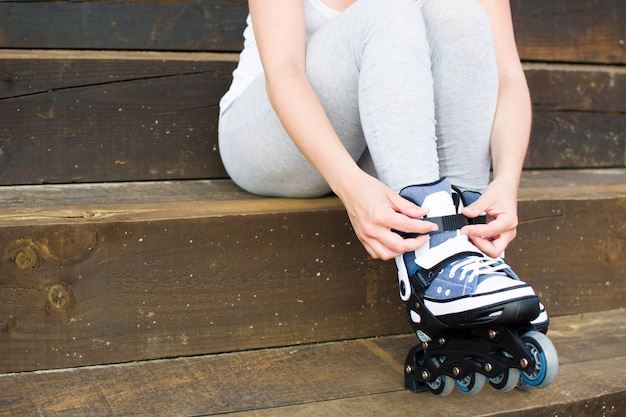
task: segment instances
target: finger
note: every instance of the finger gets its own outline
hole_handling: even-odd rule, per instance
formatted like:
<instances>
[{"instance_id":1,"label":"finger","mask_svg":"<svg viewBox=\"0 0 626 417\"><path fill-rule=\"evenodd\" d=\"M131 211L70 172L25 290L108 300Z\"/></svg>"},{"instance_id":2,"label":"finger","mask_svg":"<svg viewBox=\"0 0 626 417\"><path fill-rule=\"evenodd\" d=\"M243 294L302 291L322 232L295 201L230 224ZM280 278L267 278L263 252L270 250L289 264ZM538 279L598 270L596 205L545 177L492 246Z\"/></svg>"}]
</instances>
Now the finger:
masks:
<instances>
[{"instance_id":1,"label":"finger","mask_svg":"<svg viewBox=\"0 0 626 417\"><path fill-rule=\"evenodd\" d=\"M470 239L473 244L484 253L489 256L494 258L499 256L503 252L497 248L494 240L489 239L481 237L471 237Z\"/></svg>"},{"instance_id":2,"label":"finger","mask_svg":"<svg viewBox=\"0 0 626 417\"><path fill-rule=\"evenodd\" d=\"M508 245L509 241L500 237L496 239L491 239L485 238L475 237L471 239L473 244L477 247L484 253L493 258L501 257L505 250Z\"/></svg>"},{"instance_id":3,"label":"finger","mask_svg":"<svg viewBox=\"0 0 626 417\"><path fill-rule=\"evenodd\" d=\"M404 239L403 237L400 242L394 247L398 256L405 253L414 251L420 248L430 240L430 235L422 235L417 237Z\"/></svg>"},{"instance_id":4,"label":"finger","mask_svg":"<svg viewBox=\"0 0 626 417\"><path fill-rule=\"evenodd\" d=\"M485 212L485 209L475 203L471 205L463 208L462 210L462 214L467 217L470 218L475 218Z\"/></svg>"},{"instance_id":5,"label":"finger","mask_svg":"<svg viewBox=\"0 0 626 417\"><path fill-rule=\"evenodd\" d=\"M392 194L390 197L392 207L395 211L400 213L404 215L415 219L424 217L428 214L429 210L425 208L423 208L399 195L400 194Z\"/></svg>"},{"instance_id":6,"label":"finger","mask_svg":"<svg viewBox=\"0 0 626 417\"><path fill-rule=\"evenodd\" d=\"M399 204L395 207L395 211L390 214L386 224L392 229L407 233L423 234L430 233L437 230L437 225L431 222L419 220L428 214L429 210L421 207L399 196Z\"/></svg>"},{"instance_id":7,"label":"finger","mask_svg":"<svg viewBox=\"0 0 626 417\"><path fill-rule=\"evenodd\" d=\"M466 207L462 208L462 214L469 218L473 218L477 217L482 214L485 213L491 204L484 195L480 196L475 202Z\"/></svg>"},{"instance_id":8,"label":"finger","mask_svg":"<svg viewBox=\"0 0 626 417\"><path fill-rule=\"evenodd\" d=\"M437 224L427 221L409 218L403 215L399 215L390 221L391 230L400 231L404 238L414 238L420 235L424 235L435 232L438 230Z\"/></svg>"},{"instance_id":9,"label":"finger","mask_svg":"<svg viewBox=\"0 0 626 417\"><path fill-rule=\"evenodd\" d=\"M369 254L375 259L389 260L394 258L407 252L413 251L419 248L430 239L427 235L412 239L403 239L398 235L389 231L390 236L385 239L378 240L374 239L362 240L363 245Z\"/></svg>"},{"instance_id":10,"label":"finger","mask_svg":"<svg viewBox=\"0 0 626 417\"><path fill-rule=\"evenodd\" d=\"M480 224L476 225L465 226L461 229L461 233L473 238L474 237L484 238L485 237L491 237L496 235L501 232L491 226L492 222L485 225Z\"/></svg>"},{"instance_id":11,"label":"finger","mask_svg":"<svg viewBox=\"0 0 626 417\"><path fill-rule=\"evenodd\" d=\"M392 256L391 251L382 244L376 239L366 238L368 239L360 239L364 247L371 257L375 259L381 259L385 260Z\"/></svg>"},{"instance_id":12,"label":"finger","mask_svg":"<svg viewBox=\"0 0 626 417\"><path fill-rule=\"evenodd\" d=\"M481 251L488 255L492 257L497 257L502 255L502 254L508 246L508 244L514 239L516 232L510 232L498 236L494 238L475 237L471 237L470 239L474 245L478 247Z\"/></svg>"},{"instance_id":13,"label":"finger","mask_svg":"<svg viewBox=\"0 0 626 417\"><path fill-rule=\"evenodd\" d=\"M387 231L374 243L370 243L373 247L377 247L379 256L382 259L390 259L399 255L416 250L429 241L430 237L427 235L423 235L413 238L406 239L394 232Z\"/></svg>"},{"instance_id":14,"label":"finger","mask_svg":"<svg viewBox=\"0 0 626 417\"><path fill-rule=\"evenodd\" d=\"M461 230L461 233L465 234L468 236L485 237L489 238L494 237L511 230L515 228L515 225L511 222L502 217L499 217L485 224L481 224L464 226Z\"/></svg>"}]
</instances>

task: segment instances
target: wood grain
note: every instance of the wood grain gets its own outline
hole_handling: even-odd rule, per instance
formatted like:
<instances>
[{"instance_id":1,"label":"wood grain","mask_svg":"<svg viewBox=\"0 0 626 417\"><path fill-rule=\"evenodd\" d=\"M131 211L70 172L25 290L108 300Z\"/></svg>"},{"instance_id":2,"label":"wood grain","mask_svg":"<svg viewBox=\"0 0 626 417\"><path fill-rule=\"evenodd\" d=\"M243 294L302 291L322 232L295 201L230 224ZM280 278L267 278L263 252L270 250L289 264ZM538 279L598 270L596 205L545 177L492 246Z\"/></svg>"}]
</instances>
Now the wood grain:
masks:
<instances>
[{"instance_id":1,"label":"wood grain","mask_svg":"<svg viewBox=\"0 0 626 417\"><path fill-rule=\"evenodd\" d=\"M519 52L524 60L533 61L583 63L622 64L626 62L626 4L618 0L597 0L593 1L577 0L553 0L549 1L537 0L514 0L510 2L514 18L515 34Z\"/></svg>"},{"instance_id":2,"label":"wood grain","mask_svg":"<svg viewBox=\"0 0 626 417\"><path fill-rule=\"evenodd\" d=\"M0 116L3 122L0 132L0 184L83 183L110 181L137 181L209 178L223 178L227 176L220 159L217 140L218 101L228 88L237 57L231 54L140 52L12 51L0 62L8 76L0 81ZM526 69L534 105L534 125L526 165L528 169L551 168L614 167L626 165L626 71L619 67L578 66L527 64Z\"/></svg>"},{"instance_id":3,"label":"wood grain","mask_svg":"<svg viewBox=\"0 0 626 417\"><path fill-rule=\"evenodd\" d=\"M173 0L160 2L139 0L123 1L96 1L66 2L32 1L24 2L0 2L0 26L3 30L0 46L6 48L39 49L83 49L128 50L196 51L240 51L242 44L242 37L247 11L247 2L243 0Z\"/></svg>"},{"instance_id":4,"label":"wood grain","mask_svg":"<svg viewBox=\"0 0 626 417\"><path fill-rule=\"evenodd\" d=\"M404 416L414 413L419 404L420 413L437 416L520 415L570 414L580 416L606 415L617 416L623 411L626 363L623 350L623 341L626 336L626 313L623 309L598 313L560 317L553 320L549 334L559 353L560 369L556 381L548 388L527 393L517 390L503 395L487 387L471 399L457 390L444 400L428 393L414 394L403 389L402 365L407 351L418 340L411 335L205 356L126 364L122 365L61 370L42 373L25 373L0 376L0 415L25 415L36 410L38 415L123 415L180 416L233 414L243 416L346 416L351 415L376 416Z\"/></svg>"},{"instance_id":5,"label":"wood grain","mask_svg":"<svg viewBox=\"0 0 626 417\"><path fill-rule=\"evenodd\" d=\"M0 25L2 32L0 47L26 49L85 49L191 51L240 51L242 46L244 22L247 12L247 2L240 0L213 0L152 2L135 0L122 2L110 1L56 2L37 1L0 3ZM591 2L584 0L512 0L511 5L519 50L523 59L531 61L626 64L625 34L626 7L622 2L614 0L598 0Z\"/></svg>"},{"instance_id":6,"label":"wood grain","mask_svg":"<svg viewBox=\"0 0 626 417\"><path fill-rule=\"evenodd\" d=\"M612 67L532 64L527 64L525 68L533 103L533 127L530 145L525 164L526 168L557 168L626 166L626 69L622 67Z\"/></svg>"},{"instance_id":7,"label":"wood grain","mask_svg":"<svg viewBox=\"0 0 626 417\"><path fill-rule=\"evenodd\" d=\"M254 198L232 187L232 183L207 181L182 187L177 183L75 185L44 187L46 203L39 203L36 186L11 188L0 214L0 290L4 296L0 312L1 371L6 372L91 365L264 348L409 332L403 307L399 301L394 263L371 260L355 237L339 200L333 197L308 200ZM520 194L520 233L507 252L507 260L521 277L535 287L552 316L619 308L626 293L626 260L624 240L626 233L626 186L623 170L540 172L526 174Z\"/></svg>"},{"instance_id":8,"label":"wood grain","mask_svg":"<svg viewBox=\"0 0 626 417\"><path fill-rule=\"evenodd\" d=\"M4 61L5 68L12 68L16 80L4 80L0 103L0 117L6 121L0 129L0 184L52 183L220 177L226 177L217 148L217 121L219 100L228 87L234 63L228 55L216 60L214 55L199 55L192 61L186 54L180 59L171 55L149 54L140 59L129 59L123 53L112 59L98 58L77 58L72 55L63 59L37 58L31 57Z\"/></svg>"}]
</instances>

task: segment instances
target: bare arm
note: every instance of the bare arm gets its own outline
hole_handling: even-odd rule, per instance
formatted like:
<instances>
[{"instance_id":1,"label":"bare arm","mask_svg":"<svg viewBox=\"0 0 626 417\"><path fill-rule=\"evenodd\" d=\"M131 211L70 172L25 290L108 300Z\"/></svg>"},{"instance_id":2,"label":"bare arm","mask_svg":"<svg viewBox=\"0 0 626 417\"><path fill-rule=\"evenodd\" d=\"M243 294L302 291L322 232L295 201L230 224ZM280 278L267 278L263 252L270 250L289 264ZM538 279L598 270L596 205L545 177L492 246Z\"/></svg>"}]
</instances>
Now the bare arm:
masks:
<instances>
[{"instance_id":1,"label":"bare arm","mask_svg":"<svg viewBox=\"0 0 626 417\"><path fill-rule=\"evenodd\" d=\"M524 159L529 141L531 122L531 101L525 77L517 51L513 30L509 0L478 0L484 7L490 20L495 39L496 57L498 67L499 85L498 103L492 132L491 145L494 173L494 179L479 200L463 212L470 217L475 217L485 210L492 220L488 225L467 227L463 230L481 250L492 256L498 256L516 235L516 228L518 223L517 212L517 193Z\"/></svg>"},{"instance_id":2,"label":"bare arm","mask_svg":"<svg viewBox=\"0 0 626 417\"><path fill-rule=\"evenodd\" d=\"M249 5L258 47L265 73L268 96L279 118L296 145L321 174L344 204L356 233L372 257L387 259L418 248L423 244L426 238L403 239L391 229L420 233L432 231L432 224L414 219L425 215L425 211L409 202L360 169L344 147L331 124L305 73L305 30L303 0L250 0Z\"/></svg>"}]
</instances>

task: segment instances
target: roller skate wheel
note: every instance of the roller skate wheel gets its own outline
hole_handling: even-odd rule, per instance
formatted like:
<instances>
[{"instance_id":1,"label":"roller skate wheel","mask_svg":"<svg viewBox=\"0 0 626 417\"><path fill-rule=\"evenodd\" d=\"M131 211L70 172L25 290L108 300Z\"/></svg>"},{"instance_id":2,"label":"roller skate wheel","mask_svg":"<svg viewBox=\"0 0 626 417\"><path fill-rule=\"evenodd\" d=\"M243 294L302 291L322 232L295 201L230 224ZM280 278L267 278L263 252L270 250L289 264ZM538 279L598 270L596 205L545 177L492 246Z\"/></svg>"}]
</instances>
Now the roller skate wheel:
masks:
<instances>
[{"instance_id":1,"label":"roller skate wheel","mask_svg":"<svg viewBox=\"0 0 626 417\"><path fill-rule=\"evenodd\" d=\"M525 390L529 390L533 388L544 388L553 382L558 372L559 365L557 352L549 338L545 335L537 331L531 331L522 335L522 340L531 355L533 356L535 364L531 369L522 370L518 388Z\"/></svg>"},{"instance_id":2,"label":"roller skate wheel","mask_svg":"<svg viewBox=\"0 0 626 417\"><path fill-rule=\"evenodd\" d=\"M515 388L518 384L520 380L520 373L518 369L514 368L510 368L497 376L489 379L489 383L492 387L498 391L503 392L507 392Z\"/></svg>"},{"instance_id":3,"label":"roller skate wheel","mask_svg":"<svg viewBox=\"0 0 626 417\"><path fill-rule=\"evenodd\" d=\"M482 374L478 373L472 373L464 378L455 381L456 386L463 392L467 394L475 394L479 392L484 386L486 381L486 377Z\"/></svg>"},{"instance_id":4,"label":"roller skate wheel","mask_svg":"<svg viewBox=\"0 0 626 417\"><path fill-rule=\"evenodd\" d=\"M445 375L441 375L431 382L426 382L429 389L432 393L438 396L446 396L450 394L454 389L455 383L453 379Z\"/></svg>"}]
</instances>

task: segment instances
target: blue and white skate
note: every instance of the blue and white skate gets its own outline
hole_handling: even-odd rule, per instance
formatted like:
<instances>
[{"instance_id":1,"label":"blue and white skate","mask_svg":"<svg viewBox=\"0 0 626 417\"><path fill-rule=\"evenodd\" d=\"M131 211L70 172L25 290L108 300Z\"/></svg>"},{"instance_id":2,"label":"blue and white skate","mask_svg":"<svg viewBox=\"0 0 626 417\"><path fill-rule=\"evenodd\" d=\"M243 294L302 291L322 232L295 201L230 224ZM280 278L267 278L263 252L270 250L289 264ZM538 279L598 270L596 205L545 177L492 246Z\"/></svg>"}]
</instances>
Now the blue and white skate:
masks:
<instances>
[{"instance_id":1,"label":"blue and white skate","mask_svg":"<svg viewBox=\"0 0 626 417\"><path fill-rule=\"evenodd\" d=\"M400 194L431 210L426 220L437 222L440 226L437 235L432 235L430 246L396 258L401 299L405 302L410 322L421 343L413 348L407 356L405 372L405 386L415 392L429 390L438 395L447 395L455 386L467 393L479 392L487 380L496 390L507 391L519 385L523 389L548 386L558 373L558 358L553 345L533 322L547 325L547 316L541 314L542 307L532 287L520 280L501 258L491 258L484 254L456 229L477 220L461 218L451 196L451 188L445 179L436 183L404 190Z\"/></svg>"}]
</instances>

